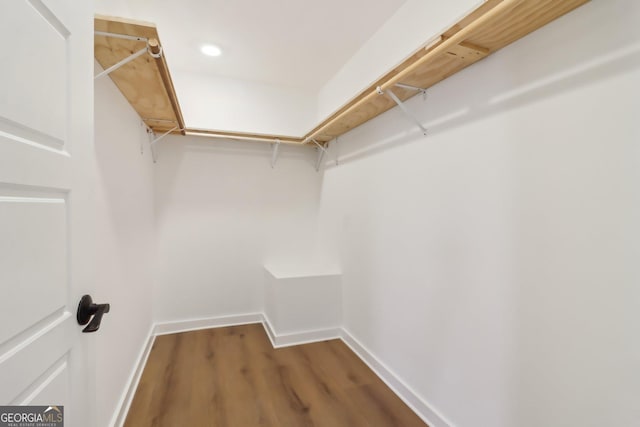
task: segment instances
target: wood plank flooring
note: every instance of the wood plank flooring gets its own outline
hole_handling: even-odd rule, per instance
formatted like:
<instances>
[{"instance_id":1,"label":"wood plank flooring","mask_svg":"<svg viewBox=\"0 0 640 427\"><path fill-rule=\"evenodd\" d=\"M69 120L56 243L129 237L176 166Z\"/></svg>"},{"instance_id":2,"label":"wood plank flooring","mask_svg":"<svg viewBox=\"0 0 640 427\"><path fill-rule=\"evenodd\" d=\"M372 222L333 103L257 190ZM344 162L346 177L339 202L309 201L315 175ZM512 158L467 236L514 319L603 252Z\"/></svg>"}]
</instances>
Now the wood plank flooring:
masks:
<instances>
[{"instance_id":1,"label":"wood plank flooring","mask_svg":"<svg viewBox=\"0 0 640 427\"><path fill-rule=\"evenodd\" d=\"M330 427L379 426L426 426L340 339L278 349L272 348L261 323L160 336L156 338L126 420L125 427L161 426L166 427L239 427L265 426L284 427L323 426Z\"/></svg>"}]
</instances>

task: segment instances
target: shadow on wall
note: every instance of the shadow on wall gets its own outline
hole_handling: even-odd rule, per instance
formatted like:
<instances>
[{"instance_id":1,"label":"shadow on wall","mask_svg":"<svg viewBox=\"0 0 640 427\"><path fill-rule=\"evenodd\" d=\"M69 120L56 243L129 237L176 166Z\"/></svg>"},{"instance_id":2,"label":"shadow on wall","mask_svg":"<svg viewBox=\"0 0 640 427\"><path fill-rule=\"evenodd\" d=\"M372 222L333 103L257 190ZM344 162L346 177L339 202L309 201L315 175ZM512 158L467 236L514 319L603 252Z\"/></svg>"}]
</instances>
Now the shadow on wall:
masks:
<instances>
[{"instance_id":1,"label":"shadow on wall","mask_svg":"<svg viewBox=\"0 0 640 427\"><path fill-rule=\"evenodd\" d=\"M379 124L382 120L374 121L353 130L332 143L332 149L325 162L326 168L378 154L398 146L413 143L428 143L430 137L488 117L570 91L579 89L640 67L640 37L637 24L631 21L627 27L620 20L623 16L633 17L638 14L632 0L622 0L615 2L594 1L570 13L570 15L590 14L589 8L597 8L598 19L602 22L619 22L618 31L594 31L594 22L590 19L561 19L505 48L508 52L500 51L429 89L426 102L418 95L406 102L409 108L422 122L428 130L427 136L422 136L421 131L410 121ZM471 90L451 96L452 88L459 80L468 79L470 74L478 84ZM530 58L534 55L529 52L544 52L545 61L532 62ZM380 117L404 116L397 106ZM371 132L368 126L381 136L374 141L360 137ZM506 68L502 56L507 55L519 57L514 61L510 59ZM580 43L574 43L579 37Z\"/></svg>"}]
</instances>

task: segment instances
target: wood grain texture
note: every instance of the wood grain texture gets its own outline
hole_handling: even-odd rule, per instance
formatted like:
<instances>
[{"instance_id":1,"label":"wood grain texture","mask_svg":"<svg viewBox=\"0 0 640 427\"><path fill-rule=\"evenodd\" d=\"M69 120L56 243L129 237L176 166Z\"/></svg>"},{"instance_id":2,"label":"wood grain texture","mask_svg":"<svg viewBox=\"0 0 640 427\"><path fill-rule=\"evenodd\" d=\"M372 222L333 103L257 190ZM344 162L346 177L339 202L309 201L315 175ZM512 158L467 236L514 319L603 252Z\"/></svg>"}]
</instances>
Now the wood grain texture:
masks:
<instances>
[{"instance_id":1,"label":"wood grain texture","mask_svg":"<svg viewBox=\"0 0 640 427\"><path fill-rule=\"evenodd\" d=\"M166 56L164 51L160 58L154 58L148 54L143 55L109 74L110 77L144 122L153 130L157 132L164 132L174 128L183 129L185 126L181 111L166 61ZM105 16L96 16L94 20L94 29L98 31L141 37L151 40L154 49L157 53L161 46L155 24L145 22ZM105 69L145 47L146 42L95 35L94 40L94 55L99 64Z\"/></svg>"},{"instance_id":2,"label":"wood grain texture","mask_svg":"<svg viewBox=\"0 0 640 427\"><path fill-rule=\"evenodd\" d=\"M261 324L253 324L159 336L155 341L125 423L125 427L166 426L230 427L249 426L299 427L304 426L348 427L361 426L426 426L340 339L279 349L273 349Z\"/></svg>"},{"instance_id":3,"label":"wood grain texture","mask_svg":"<svg viewBox=\"0 0 640 427\"><path fill-rule=\"evenodd\" d=\"M307 134L304 139L314 138L320 142L327 142L368 121L394 107L395 103L377 94L375 89L379 86L385 90L392 89L402 101L417 95L415 91L403 91L394 87L394 83L402 83L426 89L521 38L589 1L590 0L487 0L474 11L433 40L428 42L403 62L372 84Z\"/></svg>"}]
</instances>

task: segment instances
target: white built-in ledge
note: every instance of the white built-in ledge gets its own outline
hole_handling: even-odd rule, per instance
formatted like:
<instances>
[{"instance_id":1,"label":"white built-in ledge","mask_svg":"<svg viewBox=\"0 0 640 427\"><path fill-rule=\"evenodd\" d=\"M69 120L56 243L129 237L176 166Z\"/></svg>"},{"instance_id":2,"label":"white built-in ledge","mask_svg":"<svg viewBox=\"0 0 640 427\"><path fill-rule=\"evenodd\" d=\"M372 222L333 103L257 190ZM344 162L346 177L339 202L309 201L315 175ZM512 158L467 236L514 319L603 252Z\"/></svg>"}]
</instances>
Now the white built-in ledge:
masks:
<instances>
[{"instance_id":1,"label":"white built-in ledge","mask_svg":"<svg viewBox=\"0 0 640 427\"><path fill-rule=\"evenodd\" d=\"M265 289L265 314L270 325L276 335L280 336L310 332L334 330L342 326L342 289L341 272L334 268L288 266L276 265L264 265L265 277L264 283Z\"/></svg>"}]
</instances>

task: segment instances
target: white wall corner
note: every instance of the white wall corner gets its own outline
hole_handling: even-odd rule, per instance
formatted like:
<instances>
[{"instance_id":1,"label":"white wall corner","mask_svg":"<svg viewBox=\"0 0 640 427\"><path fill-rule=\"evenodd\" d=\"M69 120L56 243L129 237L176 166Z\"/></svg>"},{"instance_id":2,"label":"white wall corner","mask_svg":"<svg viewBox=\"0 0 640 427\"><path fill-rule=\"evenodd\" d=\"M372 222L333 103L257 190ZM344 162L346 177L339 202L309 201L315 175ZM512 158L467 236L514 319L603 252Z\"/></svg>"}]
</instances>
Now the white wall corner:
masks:
<instances>
[{"instance_id":1,"label":"white wall corner","mask_svg":"<svg viewBox=\"0 0 640 427\"><path fill-rule=\"evenodd\" d=\"M272 325L267 314L263 312L262 317L262 323L266 333L273 347L276 348L276 335L271 325Z\"/></svg>"}]
</instances>

